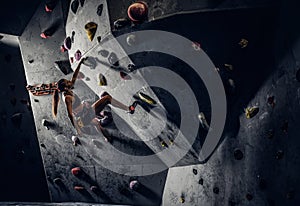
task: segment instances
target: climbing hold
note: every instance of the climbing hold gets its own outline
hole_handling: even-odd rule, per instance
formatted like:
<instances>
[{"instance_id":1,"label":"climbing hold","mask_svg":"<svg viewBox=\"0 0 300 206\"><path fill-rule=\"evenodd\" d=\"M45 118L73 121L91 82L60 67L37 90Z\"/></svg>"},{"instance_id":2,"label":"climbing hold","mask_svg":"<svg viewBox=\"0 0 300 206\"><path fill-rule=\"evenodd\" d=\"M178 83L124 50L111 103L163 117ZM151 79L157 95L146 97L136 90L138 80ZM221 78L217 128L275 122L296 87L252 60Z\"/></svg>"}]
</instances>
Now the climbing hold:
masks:
<instances>
[{"instance_id":1,"label":"climbing hold","mask_svg":"<svg viewBox=\"0 0 300 206\"><path fill-rule=\"evenodd\" d=\"M136 36L132 34L130 35L126 38L127 45L128 44L130 46L136 45L137 41Z\"/></svg>"},{"instance_id":2,"label":"climbing hold","mask_svg":"<svg viewBox=\"0 0 300 206\"><path fill-rule=\"evenodd\" d=\"M253 118L259 111L259 108L256 106L252 106L254 107L247 107L245 110L245 114L247 119Z\"/></svg>"},{"instance_id":3,"label":"climbing hold","mask_svg":"<svg viewBox=\"0 0 300 206\"><path fill-rule=\"evenodd\" d=\"M47 130L51 129L49 128L52 127L54 126L54 124L50 122L45 119L42 120L42 124L45 128L46 127Z\"/></svg>"},{"instance_id":4,"label":"climbing hold","mask_svg":"<svg viewBox=\"0 0 300 206\"><path fill-rule=\"evenodd\" d=\"M66 52L67 50L64 45L61 45L60 50L62 52Z\"/></svg>"},{"instance_id":5,"label":"climbing hold","mask_svg":"<svg viewBox=\"0 0 300 206\"><path fill-rule=\"evenodd\" d=\"M242 38L239 43L239 44L241 47L242 48L246 48L248 44L248 40Z\"/></svg>"},{"instance_id":6,"label":"climbing hold","mask_svg":"<svg viewBox=\"0 0 300 206\"><path fill-rule=\"evenodd\" d=\"M40 36L41 38L46 39L50 37L51 35L46 31L45 31L41 33Z\"/></svg>"},{"instance_id":7,"label":"climbing hold","mask_svg":"<svg viewBox=\"0 0 300 206\"><path fill-rule=\"evenodd\" d=\"M101 36L97 36L97 42L100 43L101 41Z\"/></svg>"},{"instance_id":8,"label":"climbing hold","mask_svg":"<svg viewBox=\"0 0 300 206\"><path fill-rule=\"evenodd\" d=\"M71 65L69 61L70 60L64 60L60 61L55 61L54 64L55 68L56 68L62 72L62 73L66 75L72 72Z\"/></svg>"},{"instance_id":9,"label":"climbing hold","mask_svg":"<svg viewBox=\"0 0 300 206\"><path fill-rule=\"evenodd\" d=\"M107 50L101 50L97 53L99 54L105 58L108 57L109 53Z\"/></svg>"},{"instance_id":10,"label":"climbing hold","mask_svg":"<svg viewBox=\"0 0 300 206\"><path fill-rule=\"evenodd\" d=\"M127 12L129 19L135 23L140 23L147 19L148 15L148 7L146 3L141 1L139 2L138 2L131 4L128 8Z\"/></svg>"},{"instance_id":11,"label":"climbing hold","mask_svg":"<svg viewBox=\"0 0 300 206\"><path fill-rule=\"evenodd\" d=\"M39 100L38 99L34 99L34 102L39 102Z\"/></svg>"},{"instance_id":12,"label":"climbing hold","mask_svg":"<svg viewBox=\"0 0 300 206\"><path fill-rule=\"evenodd\" d=\"M31 59L29 60L28 61L29 65L30 64L34 62L34 61L35 60Z\"/></svg>"},{"instance_id":13,"label":"climbing hold","mask_svg":"<svg viewBox=\"0 0 300 206\"><path fill-rule=\"evenodd\" d=\"M53 7L52 9L51 6L45 5L45 11L49 13L53 11Z\"/></svg>"},{"instance_id":14,"label":"climbing hold","mask_svg":"<svg viewBox=\"0 0 300 206\"><path fill-rule=\"evenodd\" d=\"M81 171L80 167L76 167L71 169L71 173L75 176L78 176L81 172Z\"/></svg>"},{"instance_id":15,"label":"climbing hold","mask_svg":"<svg viewBox=\"0 0 300 206\"><path fill-rule=\"evenodd\" d=\"M131 24L130 20L129 20L125 18L123 18L116 20L114 23L114 28L117 30L130 25Z\"/></svg>"},{"instance_id":16,"label":"climbing hold","mask_svg":"<svg viewBox=\"0 0 300 206\"><path fill-rule=\"evenodd\" d=\"M71 37L67 37L64 41L64 47L68 50L72 49L71 48L72 42Z\"/></svg>"},{"instance_id":17,"label":"climbing hold","mask_svg":"<svg viewBox=\"0 0 300 206\"><path fill-rule=\"evenodd\" d=\"M77 191L83 191L84 189L84 187L80 186L74 186L74 189Z\"/></svg>"},{"instance_id":18,"label":"climbing hold","mask_svg":"<svg viewBox=\"0 0 300 206\"><path fill-rule=\"evenodd\" d=\"M213 190L213 191L215 194L219 194L219 188L218 187L214 187Z\"/></svg>"},{"instance_id":19,"label":"climbing hold","mask_svg":"<svg viewBox=\"0 0 300 206\"><path fill-rule=\"evenodd\" d=\"M90 78L88 77L85 78L86 81L90 81Z\"/></svg>"},{"instance_id":20,"label":"climbing hold","mask_svg":"<svg viewBox=\"0 0 300 206\"><path fill-rule=\"evenodd\" d=\"M100 4L97 8L97 15L100 16L102 15L103 9L103 4Z\"/></svg>"},{"instance_id":21,"label":"climbing hold","mask_svg":"<svg viewBox=\"0 0 300 206\"><path fill-rule=\"evenodd\" d=\"M80 51L81 50L77 50L74 55L75 60L78 61L81 59L82 55Z\"/></svg>"},{"instance_id":22,"label":"climbing hold","mask_svg":"<svg viewBox=\"0 0 300 206\"><path fill-rule=\"evenodd\" d=\"M104 75L100 73L98 79L99 77L99 81L98 85L101 86L107 86L107 81Z\"/></svg>"},{"instance_id":23,"label":"climbing hold","mask_svg":"<svg viewBox=\"0 0 300 206\"><path fill-rule=\"evenodd\" d=\"M138 98L142 101L150 105L154 105L158 103L153 99L153 98L146 94L142 92L137 92Z\"/></svg>"},{"instance_id":24,"label":"climbing hold","mask_svg":"<svg viewBox=\"0 0 300 206\"><path fill-rule=\"evenodd\" d=\"M132 180L131 182L130 180L129 187L130 189L135 190L139 187L139 182L136 180Z\"/></svg>"},{"instance_id":25,"label":"climbing hold","mask_svg":"<svg viewBox=\"0 0 300 206\"><path fill-rule=\"evenodd\" d=\"M283 158L284 154L285 153L281 150L280 150L276 152L276 159L279 160Z\"/></svg>"},{"instance_id":26,"label":"climbing hold","mask_svg":"<svg viewBox=\"0 0 300 206\"><path fill-rule=\"evenodd\" d=\"M86 24L85 27L86 32L88 37L90 41L92 41L96 33L97 29L97 24L93 22L90 22Z\"/></svg>"},{"instance_id":27,"label":"climbing hold","mask_svg":"<svg viewBox=\"0 0 300 206\"><path fill-rule=\"evenodd\" d=\"M56 178L52 181L56 184L58 184L62 183L62 180L60 178Z\"/></svg>"},{"instance_id":28,"label":"climbing hold","mask_svg":"<svg viewBox=\"0 0 300 206\"><path fill-rule=\"evenodd\" d=\"M224 64L225 68L230 71L234 70L233 69L233 65L229 64Z\"/></svg>"},{"instance_id":29,"label":"climbing hold","mask_svg":"<svg viewBox=\"0 0 300 206\"><path fill-rule=\"evenodd\" d=\"M198 116L198 118L203 129L208 130L209 130L209 126L207 122L206 118L203 112L200 112Z\"/></svg>"},{"instance_id":30,"label":"climbing hold","mask_svg":"<svg viewBox=\"0 0 300 206\"><path fill-rule=\"evenodd\" d=\"M274 96L270 96L268 97L267 98L267 103L274 108L275 106L275 97Z\"/></svg>"},{"instance_id":31,"label":"climbing hold","mask_svg":"<svg viewBox=\"0 0 300 206\"><path fill-rule=\"evenodd\" d=\"M125 80L126 80L130 79L127 73L126 73L122 71L120 71L120 77Z\"/></svg>"},{"instance_id":32,"label":"climbing hold","mask_svg":"<svg viewBox=\"0 0 300 206\"><path fill-rule=\"evenodd\" d=\"M45 144L41 143L43 144L40 144L41 147L46 148Z\"/></svg>"},{"instance_id":33,"label":"climbing hold","mask_svg":"<svg viewBox=\"0 0 300 206\"><path fill-rule=\"evenodd\" d=\"M161 140L163 141L160 142L162 147L168 147L168 146L165 141Z\"/></svg>"},{"instance_id":34,"label":"climbing hold","mask_svg":"<svg viewBox=\"0 0 300 206\"><path fill-rule=\"evenodd\" d=\"M117 67L119 66L119 62L117 56L114 52L113 52L112 51L108 58L109 63L114 66Z\"/></svg>"},{"instance_id":35,"label":"climbing hold","mask_svg":"<svg viewBox=\"0 0 300 206\"><path fill-rule=\"evenodd\" d=\"M195 51L200 51L201 50L201 46L200 43L196 42L193 42L192 44L192 48L193 47Z\"/></svg>"},{"instance_id":36,"label":"climbing hold","mask_svg":"<svg viewBox=\"0 0 300 206\"><path fill-rule=\"evenodd\" d=\"M237 160L242 160L244 156L241 150L237 149L235 149L234 152L234 158Z\"/></svg>"},{"instance_id":37,"label":"climbing hold","mask_svg":"<svg viewBox=\"0 0 300 206\"><path fill-rule=\"evenodd\" d=\"M82 6L83 8L85 1L86 0L79 0L81 8Z\"/></svg>"},{"instance_id":38,"label":"climbing hold","mask_svg":"<svg viewBox=\"0 0 300 206\"><path fill-rule=\"evenodd\" d=\"M81 80L85 78L85 75L81 72L79 72L77 78L77 79Z\"/></svg>"},{"instance_id":39,"label":"climbing hold","mask_svg":"<svg viewBox=\"0 0 300 206\"><path fill-rule=\"evenodd\" d=\"M90 189L91 191L96 192L97 192L98 188L97 186L91 186Z\"/></svg>"},{"instance_id":40,"label":"climbing hold","mask_svg":"<svg viewBox=\"0 0 300 206\"><path fill-rule=\"evenodd\" d=\"M193 169L193 174L195 175L199 174L198 173L197 169Z\"/></svg>"},{"instance_id":41,"label":"climbing hold","mask_svg":"<svg viewBox=\"0 0 300 206\"><path fill-rule=\"evenodd\" d=\"M184 203L185 201L185 199L182 195L179 199L180 204L181 203Z\"/></svg>"},{"instance_id":42,"label":"climbing hold","mask_svg":"<svg viewBox=\"0 0 300 206\"><path fill-rule=\"evenodd\" d=\"M20 128L22 120L22 113L16 113L11 116L11 120L14 126L18 128Z\"/></svg>"},{"instance_id":43,"label":"climbing hold","mask_svg":"<svg viewBox=\"0 0 300 206\"><path fill-rule=\"evenodd\" d=\"M200 178L198 182L200 185L203 185L203 178Z\"/></svg>"},{"instance_id":44,"label":"climbing hold","mask_svg":"<svg viewBox=\"0 0 300 206\"><path fill-rule=\"evenodd\" d=\"M77 11L79 6L79 1L78 0L74 0L71 4L71 10L75 15Z\"/></svg>"},{"instance_id":45,"label":"climbing hold","mask_svg":"<svg viewBox=\"0 0 300 206\"><path fill-rule=\"evenodd\" d=\"M76 145L79 144L79 138L76 136L72 136L72 138L71 138L74 146L78 146Z\"/></svg>"}]
</instances>

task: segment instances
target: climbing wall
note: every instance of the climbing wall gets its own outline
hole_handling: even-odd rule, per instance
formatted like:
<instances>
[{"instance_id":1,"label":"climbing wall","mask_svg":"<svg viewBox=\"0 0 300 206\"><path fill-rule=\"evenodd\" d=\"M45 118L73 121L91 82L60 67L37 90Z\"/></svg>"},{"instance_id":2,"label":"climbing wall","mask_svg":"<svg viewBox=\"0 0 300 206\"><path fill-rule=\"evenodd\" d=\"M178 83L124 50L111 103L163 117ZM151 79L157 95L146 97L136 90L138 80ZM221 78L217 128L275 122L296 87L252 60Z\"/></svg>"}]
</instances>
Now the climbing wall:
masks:
<instances>
[{"instance_id":1,"label":"climbing wall","mask_svg":"<svg viewBox=\"0 0 300 206\"><path fill-rule=\"evenodd\" d=\"M125 137L120 139L116 138L112 144L106 142L101 134L80 136L80 145L74 146L70 136L77 134L68 119L64 103L60 100L57 119L53 119L51 113L51 96L42 96L36 97L31 95L31 100L36 127L48 183L51 198L53 202L70 201L95 202L106 203L131 204L160 205L167 170L153 175L139 177L130 171L136 170L131 161L124 162L121 156L116 155L116 151L125 151L130 154L144 155L152 152L141 141L133 141ZM90 49L97 45L97 36L104 36L109 31L107 11L105 2L93 1L87 1L79 5L76 14L71 10L67 11L69 15L63 14L60 1L52 13L46 13L42 3L33 18L20 38L20 42L27 80L27 84L48 83L64 78L71 78L71 74L65 75L54 65L54 61L69 61L69 57L73 57L78 48L85 57ZM92 90L86 82L87 78L93 80L97 78L98 72L94 76L84 72L90 67L82 64L82 74L84 78L76 82L74 92L81 100L88 99L94 101L101 90ZM92 43L88 39L83 26L91 20L98 24L97 33ZM70 51L62 54L60 47L67 36L72 36L74 30L74 42ZM138 180L141 186L139 191L133 191L128 187L131 180ZM46 39L39 37L42 32L49 29L54 32ZM100 2L104 4L102 16L97 16L96 9ZM41 124L43 119L53 122L53 126L48 129ZM76 176L71 173L71 168L81 167L81 175ZM107 166L119 168L118 164L122 165L123 171L120 175ZM64 25L64 16L68 16L66 29ZM71 64L74 71L78 62ZM108 82L114 81L112 77L107 76ZM114 146L119 150L113 150ZM96 86L99 82L94 82Z\"/></svg>"}]
</instances>

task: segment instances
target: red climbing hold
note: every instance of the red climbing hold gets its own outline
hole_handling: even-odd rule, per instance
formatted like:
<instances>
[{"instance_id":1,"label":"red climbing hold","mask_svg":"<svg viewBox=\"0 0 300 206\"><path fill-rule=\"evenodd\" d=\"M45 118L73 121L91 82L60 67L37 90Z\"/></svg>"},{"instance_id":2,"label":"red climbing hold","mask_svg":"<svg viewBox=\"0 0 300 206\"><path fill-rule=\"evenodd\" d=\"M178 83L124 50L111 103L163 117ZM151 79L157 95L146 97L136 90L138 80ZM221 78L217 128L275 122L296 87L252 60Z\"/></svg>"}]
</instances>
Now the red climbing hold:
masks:
<instances>
[{"instance_id":1,"label":"red climbing hold","mask_svg":"<svg viewBox=\"0 0 300 206\"><path fill-rule=\"evenodd\" d=\"M76 167L72 169L71 172L74 176L78 176L80 174L81 170L79 167Z\"/></svg>"}]
</instances>

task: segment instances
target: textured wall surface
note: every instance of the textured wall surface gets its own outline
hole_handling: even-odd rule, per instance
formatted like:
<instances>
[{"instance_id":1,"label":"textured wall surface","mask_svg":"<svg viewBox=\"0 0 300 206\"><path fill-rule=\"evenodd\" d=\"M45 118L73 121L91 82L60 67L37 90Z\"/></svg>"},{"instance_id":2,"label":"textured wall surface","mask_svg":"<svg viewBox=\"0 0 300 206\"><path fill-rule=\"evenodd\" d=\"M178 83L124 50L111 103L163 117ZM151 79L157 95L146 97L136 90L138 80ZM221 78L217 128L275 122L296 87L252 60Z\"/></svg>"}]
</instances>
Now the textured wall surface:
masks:
<instances>
[{"instance_id":1,"label":"textured wall surface","mask_svg":"<svg viewBox=\"0 0 300 206\"><path fill-rule=\"evenodd\" d=\"M158 139L149 140L160 125L159 120L152 125L153 129L148 135L141 135L151 117L141 107L137 108L136 114L131 115L119 109L112 107L115 123L107 129L115 139L111 144L104 141L102 134L86 134L80 137L81 145L72 146L71 136L77 134L67 117L64 103L60 100L58 118L53 121L51 111L51 96L30 97L38 139L43 160L51 200L55 202L70 201L141 205L240 205L296 205L299 200L299 179L297 173L299 169L299 132L297 128L299 121L299 82L296 78L296 73L299 69L299 29L292 23L299 18L296 10L297 6L291 0L278 7L278 2L262 1L185 1L149 1L149 20L175 12L203 9L212 11L175 16L146 23L115 32L114 35L147 29L163 30L173 32L184 36L192 41L197 41L219 70L227 93L228 106L227 123L219 146L208 161L202 164L197 164L197 156L205 137L206 132L200 128L192 150L174 167L153 175L138 177L129 174L143 173L144 166L166 163L171 157L159 157L148 163L128 158L125 154L140 156L152 154L162 150ZM82 1L75 15L65 4L60 2L52 13L45 12L43 3L41 4L20 38L20 46L28 84L49 83L64 78L70 78L72 74L66 76L54 66L54 61L69 60L78 48L83 55L89 57L87 64L82 66L83 79L77 80L74 91L81 99L96 100L102 91L106 91L128 106L133 100L134 88L148 87L144 77L147 73L136 71L130 80L121 79L119 71L112 68L107 58L99 52L105 50L109 53L125 54L126 50L113 37L110 26L116 19L126 17L126 10L131 1ZM152 66L163 66L177 73L191 85L199 103L199 109L209 116L211 110L203 84L189 72L189 67L177 59L161 54L147 52L126 57L120 61L120 67L126 68L129 63L133 63L139 67ZM176 123L178 109L166 92L154 90L146 90L162 105L169 109ZM88 41L84 25L92 21L98 25L94 41ZM69 52L62 53L60 49L65 37L71 36L74 31L74 42ZM251 119L245 119L244 108L250 106L259 106L259 113ZM137 191L130 190L128 184L133 179L138 179L144 189ZM50 28L55 28L52 36L46 40L39 36L41 32ZM80 177L73 176L70 171L74 167L81 167L85 174ZM104 74L108 81L108 86L99 86L98 73ZM54 122L55 126L49 130L42 126L42 118ZM176 133L176 124L172 123L165 134L166 138ZM243 37L249 41L248 46L242 49L238 43ZM268 96L274 96L276 105L272 108L267 102ZM102 15L96 16L97 6L104 4ZM234 91L228 84L230 78L236 83ZM81 192L74 190L74 186L85 187ZM90 186L97 186L99 190L95 192L91 191ZM233 64L233 70L229 69L224 64ZM79 62L71 63L73 71ZM241 151L242 157L239 161L237 149ZM241 8L245 9L226 10L226 8ZM180 197L184 198L185 202L180 204ZM96 40L100 35L101 43ZM139 39L138 44L144 43Z\"/></svg>"}]
</instances>

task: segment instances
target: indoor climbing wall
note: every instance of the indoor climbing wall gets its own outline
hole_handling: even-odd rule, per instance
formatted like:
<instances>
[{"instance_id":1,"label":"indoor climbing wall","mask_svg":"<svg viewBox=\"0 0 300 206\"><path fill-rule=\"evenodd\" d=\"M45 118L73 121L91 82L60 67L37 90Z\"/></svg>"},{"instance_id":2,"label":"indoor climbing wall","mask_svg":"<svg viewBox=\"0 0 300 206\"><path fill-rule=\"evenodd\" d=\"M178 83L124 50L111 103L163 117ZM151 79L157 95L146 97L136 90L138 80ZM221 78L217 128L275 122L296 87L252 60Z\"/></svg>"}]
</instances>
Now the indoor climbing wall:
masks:
<instances>
[{"instance_id":1,"label":"indoor climbing wall","mask_svg":"<svg viewBox=\"0 0 300 206\"><path fill-rule=\"evenodd\" d=\"M30 94L33 112L47 179L51 200L55 202L66 201L77 201L107 203L160 205L167 170L153 175L139 177L131 173L136 166L122 161L122 157L118 157L112 147L116 147L121 151L125 151L130 154L144 155L153 152L140 141L132 141L125 136L124 139L117 138L111 143L105 142L103 136L98 134L86 134L79 137L80 145L74 146L71 138L76 132L67 116L66 108L62 100L59 104L57 118L53 119L51 112L51 95L37 96ZM46 12L42 3L36 13L20 38L20 43L28 85L54 82L62 78L70 79L73 73L69 73L66 68L69 63L74 71L78 63L74 54L79 49L83 57L96 45L98 36L105 37L110 30L108 20L107 8L105 1L71 1L70 10L64 11L60 1L52 12ZM93 66L93 57L90 53L88 64L82 65L81 79L77 79L73 92L82 100L88 100L95 101L99 94L99 89L94 91L94 87L107 88L98 86L98 71L94 76L84 72ZM85 30L85 23L94 22L98 27L93 41L89 40ZM105 163L110 164L110 160L117 164L123 164L124 171L120 174L112 171ZM64 39L69 36L73 42L69 52L62 52L61 47L64 43ZM138 191L131 189L129 183L137 179L140 186ZM114 81L108 74L106 77L109 85ZM51 123L49 127L43 126L43 119ZM104 7L99 16L97 11L100 4ZM92 88L86 83L90 82L96 83ZM79 168L80 172L74 172L73 168ZM65 20L68 27L63 26ZM72 63L70 57L74 58Z\"/></svg>"}]
</instances>

